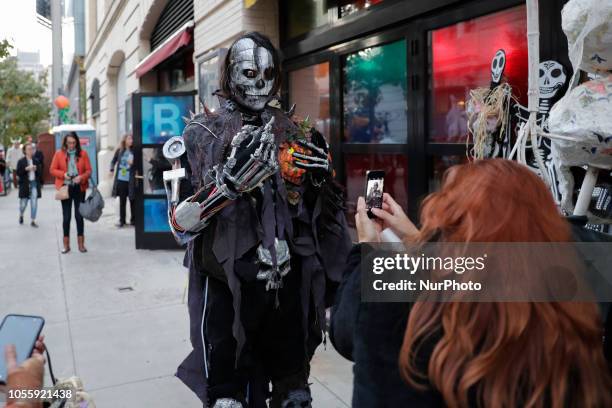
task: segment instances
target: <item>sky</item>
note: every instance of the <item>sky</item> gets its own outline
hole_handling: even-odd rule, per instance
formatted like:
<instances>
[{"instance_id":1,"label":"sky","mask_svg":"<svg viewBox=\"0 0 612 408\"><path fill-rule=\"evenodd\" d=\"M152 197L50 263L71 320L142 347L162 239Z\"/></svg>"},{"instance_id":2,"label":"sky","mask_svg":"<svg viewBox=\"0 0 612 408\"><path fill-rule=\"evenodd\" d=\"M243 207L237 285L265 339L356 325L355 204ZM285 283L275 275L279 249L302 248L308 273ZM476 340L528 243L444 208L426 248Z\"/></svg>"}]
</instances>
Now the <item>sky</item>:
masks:
<instances>
[{"instance_id":1,"label":"sky","mask_svg":"<svg viewBox=\"0 0 612 408\"><path fill-rule=\"evenodd\" d=\"M50 65L52 61L52 41L51 30L40 25L37 21L35 7L36 0L0 0L0 4L4 6L3 10L0 14L0 40L4 39L8 39L14 47L12 54L16 54L16 49L23 51L40 51L41 64L45 66Z\"/></svg>"}]
</instances>

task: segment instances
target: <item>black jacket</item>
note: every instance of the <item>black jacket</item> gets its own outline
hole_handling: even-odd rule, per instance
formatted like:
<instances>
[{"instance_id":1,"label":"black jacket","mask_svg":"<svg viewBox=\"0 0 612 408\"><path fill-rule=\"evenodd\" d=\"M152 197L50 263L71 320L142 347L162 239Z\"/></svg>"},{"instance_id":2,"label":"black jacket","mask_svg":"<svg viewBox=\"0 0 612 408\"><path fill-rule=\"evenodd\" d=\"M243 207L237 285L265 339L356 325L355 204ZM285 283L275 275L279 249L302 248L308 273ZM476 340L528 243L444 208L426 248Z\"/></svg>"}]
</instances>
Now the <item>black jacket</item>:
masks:
<instances>
[{"instance_id":1,"label":"black jacket","mask_svg":"<svg viewBox=\"0 0 612 408\"><path fill-rule=\"evenodd\" d=\"M26 157L22 157L18 162L16 171L19 178L19 198L30 198L30 185L29 181L28 172L25 168L29 165ZM33 164L37 166L35 173L35 178L37 182L37 198L41 198L42 172L42 166L40 162L34 157L32 158Z\"/></svg>"},{"instance_id":2,"label":"black jacket","mask_svg":"<svg viewBox=\"0 0 612 408\"><path fill-rule=\"evenodd\" d=\"M33 156L40 164L40 168L44 168L44 155L41 150L36 150Z\"/></svg>"},{"instance_id":3,"label":"black jacket","mask_svg":"<svg viewBox=\"0 0 612 408\"><path fill-rule=\"evenodd\" d=\"M177 370L177 376L198 395L203 402L207 402L207 380L202 372L205 362L202 335L202 321L205 286L205 276L214 276L213 268L223 276L231 293L234 310L232 328L237 358L246 344L245 329L241 318L242 310L241 280L236 272L242 268L241 262L261 244L270 247L276 237L288 240L292 261L299 263L302 282L296 295L301 298L304 346L310 354L321 339L325 324L326 294L340 282L345 259L352 245L343 211L328 204L332 192L329 181L316 190L312 203L307 199L310 195L305 183L294 188L283 180L280 169L265 182L263 190L242 195L215 214L210 225L200 233L194 234L188 232L175 235L180 241L188 242L185 264L189 269L189 289L188 298L192 351ZM195 191L210 181L210 170L226 161L231 141L247 121L234 102L220 98L220 108L214 112L204 112L196 116L187 124L183 134L188 162L187 175ZM272 132L278 145L299 133L299 127L280 109L268 107L258 115L262 123L267 123L273 118ZM289 191L297 193L297 204L290 204Z\"/></svg>"},{"instance_id":4,"label":"black jacket","mask_svg":"<svg viewBox=\"0 0 612 408\"><path fill-rule=\"evenodd\" d=\"M337 293L336 303L332 309L330 333L330 340L338 352L346 358L354 362L354 372L352 406L358 408L381 408L392 407L433 408L445 406L440 394L433 390L421 391L407 385L400 376L398 360L408 316L411 307L410 303L369 303L361 302L361 245L354 245L349 254L343 278ZM426 372L426 359L423 367L419 367L422 372Z\"/></svg>"},{"instance_id":5,"label":"black jacket","mask_svg":"<svg viewBox=\"0 0 612 408\"><path fill-rule=\"evenodd\" d=\"M336 302L332 309L330 333L330 340L338 352L346 358L354 362L354 381L352 406L358 408L398 407L433 408L446 406L439 392L431 388L425 391L416 390L401 379L398 367L398 359L411 306L406 303L361 303L361 245L355 245L349 254L343 278L337 293ZM612 369L612 312L606 304L602 304L604 327L604 353ZM416 361L418 370L426 373L429 358L437 341L435 335L430 340L423 343ZM587 242L607 241L611 239L574 226L573 230L576 241ZM469 394L470 401L476 400L476 394Z\"/></svg>"}]
</instances>

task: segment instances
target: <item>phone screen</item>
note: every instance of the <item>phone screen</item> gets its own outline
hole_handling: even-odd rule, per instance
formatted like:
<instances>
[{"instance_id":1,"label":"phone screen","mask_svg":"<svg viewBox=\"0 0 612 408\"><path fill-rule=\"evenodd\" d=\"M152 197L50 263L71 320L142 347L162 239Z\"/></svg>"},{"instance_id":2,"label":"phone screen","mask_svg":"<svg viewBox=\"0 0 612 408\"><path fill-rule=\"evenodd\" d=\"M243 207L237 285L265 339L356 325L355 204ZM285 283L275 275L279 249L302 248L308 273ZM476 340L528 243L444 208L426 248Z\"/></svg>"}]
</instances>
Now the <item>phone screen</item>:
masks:
<instances>
[{"instance_id":1,"label":"phone screen","mask_svg":"<svg viewBox=\"0 0 612 408\"><path fill-rule=\"evenodd\" d=\"M382 208L383 195L384 179L384 173L378 172L373 172L368 175L366 189L366 206L368 209L375 208Z\"/></svg>"},{"instance_id":2,"label":"phone screen","mask_svg":"<svg viewBox=\"0 0 612 408\"><path fill-rule=\"evenodd\" d=\"M44 323L44 318L36 316L7 315L4 319L0 328L0 383L5 383L7 376L7 369L4 354L5 347L11 344L15 345L17 354L17 364L20 364L31 356L36 341L42 330Z\"/></svg>"}]
</instances>

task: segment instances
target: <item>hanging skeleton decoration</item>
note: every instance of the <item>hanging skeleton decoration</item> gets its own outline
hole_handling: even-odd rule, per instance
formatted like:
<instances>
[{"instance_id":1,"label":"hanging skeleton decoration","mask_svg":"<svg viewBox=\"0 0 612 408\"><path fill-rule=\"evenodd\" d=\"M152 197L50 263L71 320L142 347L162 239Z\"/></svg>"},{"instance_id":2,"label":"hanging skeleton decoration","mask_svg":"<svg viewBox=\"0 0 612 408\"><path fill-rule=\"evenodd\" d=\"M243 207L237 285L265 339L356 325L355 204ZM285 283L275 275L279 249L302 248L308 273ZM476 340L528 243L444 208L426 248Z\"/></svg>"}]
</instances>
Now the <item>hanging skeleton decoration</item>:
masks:
<instances>
[{"instance_id":1,"label":"hanging skeleton decoration","mask_svg":"<svg viewBox=\"0 0 612 408\"><path fill-rule=\"evenodd\" d=\"M503 73L505 69L506 63L506 54L503 49L499 49L496 53L491 63L491 89L500 84L502 79Z\"/></svg>"},{"instance_id":2,"label":"hanging skeleton decoration","mask_svg":"<svg viewBox=\"0 0 612 408\"><path fill-rule=\"evenodd\" d=\"M547 127L546 120L548 116L550 109L555 101L561 96L561 89L566 86L567 76L564 67L558 62L549 60L540 63L539 68L539 112L543 118L543 124L542 128L546 131Z\"/></svg>"},{"instance_id":3,"label":"hanging skeleton decoration","mask_svg":"<svg viewBox=\"0 0 612 408\"><path fill-rule=\"evenodd\" d=\"M561 98L563 91L567 85L567 74L563 65L556 61L548 60L539 63L539 75L538 80L539 96L538 111L536 123L543 131L548 131L548 117L551 108L556 101ZM543 137L538 137L539 142L537 146L537 150L545 166L546 172L551 183L550 187L553 196L558 204L561 200L561 196L558 190L558 176L551 157L551 144L550 139ZM526 124L529 116L528 109L516 103L515 109L518 120L517 127L519 133ZM540 174L540 169L533 154L529 139L526 143L526 163L535 173Z\"/></svg>"},{"instance_id":4,"label":"hanging skeleton decoration","mask_svg":"<svg viewBox=\"0 0 612 408\"><path fill-rule=\"evenodd\" d=\"M474 145L472 155L476 158L504 157L506 153L506 148L509 144L510 122L510 111L512 92L510 85L504 81L503 75L506 65L506 52L501 48L495 54L491 62L491 80L489 88L478 88L471 91L467 104L468 130L472 136Z\"/></svg>"},{"instance_id":5,"label":"hanging skeleton decoration","mask_svg":"<svg viewBox=\"0 0 612 408\"><path fill-rule=\"evenodd\" d=\"M567 74L563 65L556 61L549 60L539 63L539 76L538 80L539 96L538 116L537 123L542 129L547 130L547 121L550 110L553 105L562 95L562 90L567 86ZM529 115L528 109L518 103L515 108L517 117L519 118L519 124L526 123Z\"/></svg>"}]
</instances>

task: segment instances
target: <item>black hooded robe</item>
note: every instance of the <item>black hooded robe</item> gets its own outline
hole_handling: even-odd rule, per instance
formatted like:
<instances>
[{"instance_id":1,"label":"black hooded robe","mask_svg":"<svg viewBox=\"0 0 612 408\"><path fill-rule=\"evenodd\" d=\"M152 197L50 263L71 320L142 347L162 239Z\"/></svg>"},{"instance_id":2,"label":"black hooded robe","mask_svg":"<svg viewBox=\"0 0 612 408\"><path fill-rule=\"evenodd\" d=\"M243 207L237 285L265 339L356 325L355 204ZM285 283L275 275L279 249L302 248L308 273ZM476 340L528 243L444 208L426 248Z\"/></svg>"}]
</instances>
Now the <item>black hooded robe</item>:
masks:
<instances>
[{"instance_id":1,"label":"black hooded robe","mask_svg":"<svg viewBox=\"0 0 612 408\"><path fill-rule=\"evenodd\" d=\"M251 195L242 195L232 203L215 214L210 225L188 243L184 264L189 270L188 306L190 318L190 337L193 350L178 368L177 375L204 403L208 404L205 355L203 343L203 317L206 276L225 280L232 295L234 314L232 326L233 336L237 343L236 362L245 343L245 334L241 319L241 283L235 272L235 265L245 254L271 238L265 234L265 227L270 221L270 213L265 211L258 212L257 204ZM323 198L319 193L314 201L307 204L303 198L295 205L289 205L287 198L287 191L279 170L272 178L277 186L273 194L275 202L274 211L278 230L289 243L292 260L300 262L301 276L300 298L302 306L304 345L311 357L320 342L325 326L325 308L330 306L326 300L334 298L332 293L340 281L343 268L351 243L343 210L334 211L333 222L323 221ZM229 152L228 146L243 124L242 115L232 102L221 99L221 107L216 113L207 113L196 116L186 128L183 134L187 151L191 183L195 191L199 188L214 165L222 163ZM262 123L267 123L271 117L275 117L274 130L277 146L298 130L295 125L282 111L268 106L261 114ZM268 206L270 194L264 196L259 208ZM313 334L313 325L319 331Z\"/></svg>"}]
</instances>

